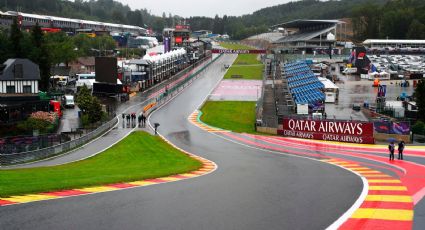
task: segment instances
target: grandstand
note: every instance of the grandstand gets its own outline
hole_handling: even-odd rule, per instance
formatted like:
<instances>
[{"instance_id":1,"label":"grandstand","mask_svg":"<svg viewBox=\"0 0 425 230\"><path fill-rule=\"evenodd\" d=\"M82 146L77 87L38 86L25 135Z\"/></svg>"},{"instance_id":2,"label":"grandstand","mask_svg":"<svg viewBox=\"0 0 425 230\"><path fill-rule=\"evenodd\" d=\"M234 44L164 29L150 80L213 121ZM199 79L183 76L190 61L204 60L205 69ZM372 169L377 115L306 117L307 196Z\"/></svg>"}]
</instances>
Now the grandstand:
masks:
<instances>
[{"instance_id":1,"label":"grandstand","mask_svg":"<svg viewBox=\"0 0 425 230\"><path fill-rule=\"evenodd\" d=\"M273 42L278 48L286 53L299 53L312 54L318 51L328 50L330 46L335 48L337 39L336 36L338 32L342 33L342 26L346 24L342 21L336 20L296 20L285 23L275 25L271 28L278 28L276 27L284 28L284 31L294 31L296 32L289 33L285 36ZM337 28L340 26L341 27L338 31Z\"/></svg>"},{"instance_id":2,"label":"grandstand","mask_svg":"<svg viewBox=\"0 0 425 230\"><path fill-rule=\"evenodd\" d=\"M325 96L322 90L324 87L323 83L316 77L307 64L303 61L298 61L296 62L287 63L282 67L282 72L285 77L289 90L296 104L307 104L312 105L317 102L322 102L325 100Z\"/></svg>"},{"instance_id":3,"label":"grandstand","mask_svg":"<svg viewBox=\"0 0 425 230\"><path fill-rule=\"evenodd\" d=\"M103 31L112 32L123 32L132 33L137 35L141 35L145 34L149 31L144 28L138 26L118 24L86 20L79 19L75 19L52 16L33 14L26 13L13 11L1 12L0 10L0 26L8 27L12 24L14 19L18 19L17 20L21 27L25 29L33 27L34 25L38 23L40 27L45 28L57 29L68 32L74 32L77 30Z\"/></svg>"}]
</instances>

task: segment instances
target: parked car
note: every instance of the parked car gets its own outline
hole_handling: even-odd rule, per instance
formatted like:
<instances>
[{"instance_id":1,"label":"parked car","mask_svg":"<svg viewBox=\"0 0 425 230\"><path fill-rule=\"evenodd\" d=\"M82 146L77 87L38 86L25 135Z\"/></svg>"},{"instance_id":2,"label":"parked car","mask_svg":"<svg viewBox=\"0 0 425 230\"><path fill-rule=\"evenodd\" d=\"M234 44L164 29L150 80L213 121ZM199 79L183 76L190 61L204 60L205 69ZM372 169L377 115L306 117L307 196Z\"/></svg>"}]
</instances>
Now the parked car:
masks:
<instances>
[{"instance_id":1,"label":"parked car","mask_svg":"<svg viewBox=\"0 0 425 230\"><path fill-rule=\"evenodd\" d=\"M63 99L64 99L64 106L68 108L73 108L75 107L74 96L72 95L65 95Z\"/></svg>"},{"instance_id":2,"label":"parked car","mask_svg":"<svg viewBox=\"0 0 425 230\"><path fill-rule=\"evenodd\" d=\"M354 103L352 107L352 109L356 111L360 111L361 110L361 106L360 103Z\"/></svg>"}]
</instances>

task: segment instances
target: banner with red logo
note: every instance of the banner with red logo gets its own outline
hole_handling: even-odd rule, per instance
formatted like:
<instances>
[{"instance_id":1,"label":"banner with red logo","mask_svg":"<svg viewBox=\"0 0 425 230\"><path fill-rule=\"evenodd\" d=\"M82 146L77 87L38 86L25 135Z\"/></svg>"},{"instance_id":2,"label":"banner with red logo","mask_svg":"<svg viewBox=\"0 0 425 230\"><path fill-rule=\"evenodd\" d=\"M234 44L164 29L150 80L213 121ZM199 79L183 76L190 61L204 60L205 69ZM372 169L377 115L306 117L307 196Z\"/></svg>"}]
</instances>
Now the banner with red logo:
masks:
<instances>
[{"instance_id":1,"label":"banner with red logo","mask_svg":"<svg viewBox=\"0 0 425 230\"><path fill-rule=\"evenodd\" d=\"M367 122L358 122L350 121L346 122L327 120L311 120L293 119L285 118L283 121L283 129L278 131L279 135L308 139L323 140L345 142L365 144L374 144L373 132L374 133L373 123Z\"/></svg>"},{"instance_id":2,"label":"banner with red logo","mask_svg":"<svg viewBox=\"0 0 425 230\"><path fill-rule=\"evenodd\" d=\"M217 54L265 54L266 52L266 50L242 50L224 49L214 49L213 48L212 53Z\"/></svg>"}]
</instances>

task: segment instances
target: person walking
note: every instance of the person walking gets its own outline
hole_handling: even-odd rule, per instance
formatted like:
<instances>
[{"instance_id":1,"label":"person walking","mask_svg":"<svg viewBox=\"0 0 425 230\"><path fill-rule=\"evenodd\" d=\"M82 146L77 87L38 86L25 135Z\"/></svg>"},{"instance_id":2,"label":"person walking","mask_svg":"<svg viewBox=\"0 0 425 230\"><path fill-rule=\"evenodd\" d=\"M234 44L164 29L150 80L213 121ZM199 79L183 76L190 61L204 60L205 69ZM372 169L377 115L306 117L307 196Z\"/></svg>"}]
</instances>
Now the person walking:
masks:
<instances>
[{"instance_id":1,"label":"person walking","mask_svg":"<svg viewBox=\"0 0 425 230\"><path fill-rule=\"evenodd\" d=\"M398 158L399 160L403 160L403 152L405 147L405 143L404 141L400 141L398 145Z\"/></svg>"},{"instance_id":2,"label":"person walking","mask_svg":"<svg viewBox=\"0 0 425 230\"><path fill-rule=\"evenodd\" d=\"M395 147L394 142L391 142L388 147L389 149L389 154L390 152L389 157L390 161L393 160L394 160L394 155Z\"/></svg>"},{"instance_id":3,"label":"person walking","mask_svg":"<svg viewBox=\"0 0 425 230\"><path fill-rule=\"evenodd\" d=\"M140 128L142 124L141 125L142 120L142 116L140 113L138 116L138 127Z\"/></svg>"},{"instance_id":4,"label":"person walking","mask_svg":"<svg viewBox=\"0 0 425 230\"><path fill-rule=\"evenodd\" d=\"M125 113L122 113L122 123L123 121L122 125L123 123L123 128L125 128L125 115L126 117Z\"/></svg>"},{"instance_id":5,"label":"person walking","mask_svg":"<svg viewBox=\"0 0 425 230\"><path fill-rule=\"evenodd\" d=\"M143 111L142 116L142 127L145 128L146 126L146 116L145 111Z\"/></svg>"},{"instance_id":6,"label":"person walking","mask_svg":"<svg viewBox=\"0 0 425 230\"><path fill-rule=\"evenodd\" d=\"M131 120L130 114L126 114L127 126L127 128L130 128L130 118Z\"/></svg>"}]
</instances>

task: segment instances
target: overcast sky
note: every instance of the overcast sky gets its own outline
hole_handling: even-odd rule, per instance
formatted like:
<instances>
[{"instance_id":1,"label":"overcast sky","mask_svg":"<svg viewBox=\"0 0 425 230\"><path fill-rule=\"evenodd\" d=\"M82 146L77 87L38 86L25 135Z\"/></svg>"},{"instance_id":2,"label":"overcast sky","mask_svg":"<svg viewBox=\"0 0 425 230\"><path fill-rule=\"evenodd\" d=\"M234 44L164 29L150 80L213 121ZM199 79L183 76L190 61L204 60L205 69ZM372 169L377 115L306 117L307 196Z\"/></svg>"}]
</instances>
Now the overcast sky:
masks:
<instances>
[{"instance_id":1,"label":"overcast sky","mask_svg":"<svg viewBox=\"0 0 425 230\"><path fill-rule=\"evenodd\" d=\"M149 10L154 14L160 16L161 16L164 11L168 17L168 13L185 17L196 16L204 16L213 17L217 14L222 17L225 14L232 16L239 16L244 14L248 14L265 7L272 6L289 2L291 0L115 0L127 4L133 9L141 9L145 8Z\"/></svg>"}]
</instances>

